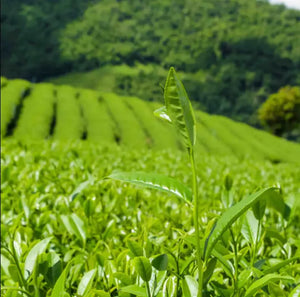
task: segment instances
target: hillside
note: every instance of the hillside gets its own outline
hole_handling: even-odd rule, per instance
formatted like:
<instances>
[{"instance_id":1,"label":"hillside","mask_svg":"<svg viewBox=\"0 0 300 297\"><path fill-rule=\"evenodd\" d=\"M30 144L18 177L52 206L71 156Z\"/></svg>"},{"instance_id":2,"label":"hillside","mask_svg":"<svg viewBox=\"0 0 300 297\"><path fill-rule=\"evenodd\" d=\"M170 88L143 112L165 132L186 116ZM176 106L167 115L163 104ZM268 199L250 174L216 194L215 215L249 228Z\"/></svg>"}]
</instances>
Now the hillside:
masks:
<instances>
[{"instance_id":1,"label":"hillside","mask_svg":"<svg viewBox=\"0 0 300 297\"><path fill-rule=\"evenodd\" d=\"M5 43L1 42L2 72L4 76L12 78L23 78L35 82L43 81L72 73L78 73L124 65L135 67L138 63L155 68L151 72L143 71L138 75L111 71L116 82L116 89L125 95L136 95L143 99L156 98L159 79L156 68L168 69L172 65L179 71L188 74L184 81L191 97L209 113L224 115L234 119L257 125L256 110L269 95L286 85L300 85L299 25L300 11L285 8L283 5L270 5L268 1L248 0L202 0L177 1L167 0L138 1L84 0L56 0L54 5L47 1L26 1L12 0L3 2L1 13L1 25ZM103 85L107 80L106 76L101 76ZM140 88L148 91L138 93Z\"/></svg>"},{"instance_id":2,"label":"hillside","mask_svg":"<svg viewBox=\"0 0 300 297\"><path fill-rule=\"evenodd\" d=\"M161 104L154 102L146 102L134 97L122 97L112 93L106 93L74 88L70 86L58 86L48 83L32 84L24 80L8 80L2 77L1 82L1 137L10 137L21 140L34 140L49 139L67 141L82 139L101 144L117 144L126 148L144 149L148 148L161 149L169 148L174 150L182 148L176 133L172 128L154 117L152 112ZM197 149L201 154L205 153L217 155L234 155L241 158L251 157L257 159L266 159L276 163L281 161L298 162L300 153L300 145L286 141L250 127L245 124L233 121L222 116L215 116L196 110L197 128Z\"/></svg>"}]
</instances>

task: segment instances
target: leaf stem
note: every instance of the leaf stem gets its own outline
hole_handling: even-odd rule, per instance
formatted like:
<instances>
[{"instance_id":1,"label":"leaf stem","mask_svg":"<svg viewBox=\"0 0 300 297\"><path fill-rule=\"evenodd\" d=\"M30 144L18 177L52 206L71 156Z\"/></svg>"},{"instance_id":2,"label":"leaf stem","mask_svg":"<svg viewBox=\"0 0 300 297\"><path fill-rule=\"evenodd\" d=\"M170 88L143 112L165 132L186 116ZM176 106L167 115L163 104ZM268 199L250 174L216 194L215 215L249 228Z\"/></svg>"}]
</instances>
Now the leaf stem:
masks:
<instances>
[{"instance_id":1,"label":"leaf stem","mask_svg":"<svg viewBox=\"0 0 300 297\"><path fill-rule=\"evenodd\" d=\"M148 297L151 297L151 293L149 283L147 280L146 284L147 294Z\"/></svg>"},{"instance_id":2,"label":"leaf stem","mask_svg":"<svg viewBox=\"0 0 300 297\"><path fill-rule=\"evenodd\" d=\"M229 228L233 243L234 251L234 265L235 269L234 274L234 294L238 294L238 256L237 241L235 239L234 232L233 234L232 228Z\"/></svg>"},{"instance_id":3,"label":"leaf stem","mask_svg":"<svg viewBox=\"0 0 300 297\"><path fill-rule=\"evenodd\" d=\"M197 186L197 180L195 164L194 157L194 152L192 148L190 148L189 151L189 155L191 164L193 181L193 195L194 211L193 215L195 231L196 239L196 250L197 254L196 257L198 269L198 292L197 297L202 297L203 275L203 269L202 254L200 242L199 221L199 200Z\"/></svg>"}]
</instances>

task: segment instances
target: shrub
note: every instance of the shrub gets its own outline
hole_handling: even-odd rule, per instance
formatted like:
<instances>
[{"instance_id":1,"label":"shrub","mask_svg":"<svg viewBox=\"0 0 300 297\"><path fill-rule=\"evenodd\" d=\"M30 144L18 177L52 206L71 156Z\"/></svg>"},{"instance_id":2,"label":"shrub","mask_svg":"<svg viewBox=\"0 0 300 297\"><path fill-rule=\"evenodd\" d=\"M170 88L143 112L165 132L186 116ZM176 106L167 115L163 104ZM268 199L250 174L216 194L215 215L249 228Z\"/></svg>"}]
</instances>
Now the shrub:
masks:
<instances>
[{"instance_id":1,"label":"shrub","mask_svg":"<svg viewBox=\"0 0 300 297\"><path fill-rule=\"evenodd\" d=\"M300 87L295 87L287 86L280 89L277 93L270 95L266 101L260 108L258 112L261 123L269 129L276 135L281 136L285 134L296 130L300 131Z\"/></svg>"}]
</instances>

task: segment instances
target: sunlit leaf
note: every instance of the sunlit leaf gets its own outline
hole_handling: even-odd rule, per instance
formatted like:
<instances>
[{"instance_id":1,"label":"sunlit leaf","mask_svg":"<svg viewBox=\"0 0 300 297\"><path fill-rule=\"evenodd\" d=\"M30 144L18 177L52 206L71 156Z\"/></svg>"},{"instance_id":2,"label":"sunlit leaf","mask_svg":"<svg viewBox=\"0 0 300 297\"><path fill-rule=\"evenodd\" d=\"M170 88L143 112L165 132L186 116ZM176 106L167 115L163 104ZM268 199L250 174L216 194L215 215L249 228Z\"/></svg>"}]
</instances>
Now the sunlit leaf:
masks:
<instances>
[{"instance_id":1,"label":"sunlit leaf","mask_svg":"<svg viewBox=\"0 0 300 297\"><path fill-rule=\"evenodd\" d=\"M194 277L193 277L189 275L185 275L184 279L182 281L182 285L183 297L194 297L198 295L198 284Z\"/></svg>"},{"instance_id":2,"label":"sunlit leaf","mask_svg":"<svg viewBox=\"0 0 300 297\"><path fill-rule=\"evenodd\" d=\"M192 194L190 189L183 184L172 178L162 175L153 173L133 172L115 172L110 175L107 178L128 182L141 186L163 191L168 193L173 194L182 199L186 202L190 203L192 200Z\"/></svg>"},{"instance_id":3,"label":"sunlit leaf","mask_svg":"<svg viewBox=\"0 0 300 297\"><path fill-rule=\"evenodd\" d=\"M245 297L250 297L254 296L256 292L260 290L261 288L265 286L269 283L272 282L285 281L289 282L293 282L295 280L291 277L287 276L282 276L278 274L269 274L259 279L252 283L245 293Z\"/></svg>"},{"instance_id":4,"label":"sunlit leaf","mask_svg":"<svg viewBox=\"0 0 300 297\"><path fill-rule=\"evenodd\" d=\"M243 199L225 211L221 216L212 230L210 234L206 240L206 243L204 253L205 258L208 258L212 250L219 239L226 230L244 213L255 203L260 200L272 197L278 195L279 195L276 187L270 187L272 188L263 189Z\"/></svg>"},{"instance_id":5,"label":"sunlit leaf","mask_svg":"<svg viewBox=\"0 0 300 297\"><path fill-rule=\"evenodd\" d=\"M166 106L163 106L157 109L153 112L155 116L167 122L172 123L171 119L167 113L167 111Z\"/></svg>"},{"instance_id":6,"label":"sunlit leaf","mask_svg":"<svg viewBox=\"0 0 300 297\"><path fill-rule=\"evenodd\" d=\"M77 293L80 296L84 296L88 293L92 286L93 281L96 275L97 269L93 269L85 273L84 274L78 286Z\"/></svg>"},{"instance_id":7,"label":"sunlit leaf","mask_svg":"<svg viewBox=\"0 0 300 297\"><path fill-rule=\"evenodd\" d=\"M167 113L171 119L172 122L176 127L183 138L184 142L187 147L191 147L195 144L196 140L196 125L195 118L192 106L187 94L183 85L179 79L173 67L171 67L169 71L167 79L164 90L165 106L166 104Z\"/></svg>"},{"instance_id":8,"label":"sunlit leaf","mask_svg":"<svg viewBox=\"0 0 300 297\"><path fill-rule=\"evenodd\" d=\"M137 271L139 275L143 280L147 282L151 280L152 267L149 260L145 257L141 256L142 257L138 257L134 258L134 264Z\"/></svg>"},{"instance_id":9,"label":"sunlit leaf","mask_svg":"<svg viewBox=\"0 0 300 297\"><path fill-rule=\"evenodd\" d=\"M28 278L31 274L36 264L36 259L37 261L38 256L45 252L46 249L52 238L53 237L49 237L42 240L35 245L33 247L29 252L26 258L25 263L24 270L24 274L25 278Z\"/></svg>"}]
</instances>

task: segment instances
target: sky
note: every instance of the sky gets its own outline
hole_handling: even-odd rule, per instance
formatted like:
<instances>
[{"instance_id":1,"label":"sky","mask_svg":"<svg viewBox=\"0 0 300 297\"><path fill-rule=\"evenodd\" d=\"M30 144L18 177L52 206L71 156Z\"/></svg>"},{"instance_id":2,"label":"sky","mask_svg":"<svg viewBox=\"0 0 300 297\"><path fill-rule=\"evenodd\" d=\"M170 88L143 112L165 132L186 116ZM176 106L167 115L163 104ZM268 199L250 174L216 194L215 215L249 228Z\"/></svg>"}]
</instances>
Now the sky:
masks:
<instances>
[{"instance_id":1,"label":"sky","mask_svg":"<svg viewBox=\"0 0 300 297\"><path fill-rule=\"evenodd\" d=\"M286 4L284 5L290 8L296 8L300 10L300 0L269 0L270 3L272 3L276 4L281 3Z\"/></svg>"}]
</instances>

